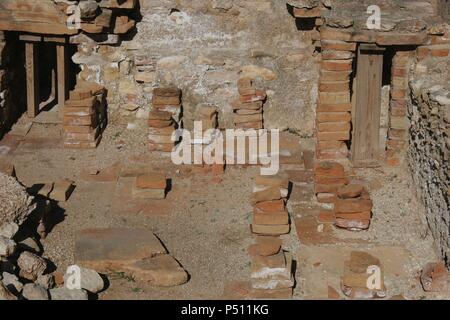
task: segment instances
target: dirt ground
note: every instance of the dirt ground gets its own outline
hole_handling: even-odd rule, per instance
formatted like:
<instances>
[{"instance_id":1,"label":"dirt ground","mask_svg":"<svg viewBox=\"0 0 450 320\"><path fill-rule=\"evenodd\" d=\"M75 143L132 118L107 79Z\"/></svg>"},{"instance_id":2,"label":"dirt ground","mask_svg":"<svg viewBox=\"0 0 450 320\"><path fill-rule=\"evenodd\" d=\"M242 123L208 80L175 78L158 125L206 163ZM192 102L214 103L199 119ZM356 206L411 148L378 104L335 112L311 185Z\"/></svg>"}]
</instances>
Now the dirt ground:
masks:
<instances>
[{"instance_id":1,"label":"dirt ground","mask_svg":"<svg viewBox=\"0 0 450 320\"><path fill-rule=\"evenodd\" d=\"M27 120L22 119L9 135L0 142L0 157L13 159L19 181L27 186L66 179L75 180L76 188L68 202L59 204L60 208L55 213L56 224L46 239L42 241L46 257L53 261L60 271L64 272L66 267L74 263L74 240L80 229L98 227L144 227L155 233L170 252L190 274L188 284L171 288L158 288L136 282L122 273L108 275L109 288L99 295L99 299L216 299L222 296L226 284L248 281L250 277L250 262L246 247L253 242L250 228L252 208L249 201L253 185L253 179L259 171L257 167L228 166L220 182L212 175L198 174L192 167L172 165L169 157L147 152L145 123L137 123L133 130L127 129L127 124L110 124L104 133L100 146L95 150L68 150L62 148L61 130L59 125L34 123L28 132ZM424 221L424 210L415 195L408 168L404 165L399 168L384 168L357 170L353 178L366 184L374 201L373 220L369 231L355 233L336 229L331 225L320 225L316 218L320 206L307 198L290 199L289 207L293 227L291 233L283 237L285 249L293 252L296 260L296 286L293 299L326 299L329 285L338 291L344 260L348 259L351 250L364 250L378 257L384 266L388 297L401 295L409 299L444 298L444 296L424 294L417 276L426 262L437 261L432 238ZM122 173L136 168L164 172L172 179L172 188L166 200L137 205L126 191L130 180ZM98 169L101 173L94 179L87 172ZM312 186L296 185L301 190L309 190Z\"/></svg>"}]
</instances>

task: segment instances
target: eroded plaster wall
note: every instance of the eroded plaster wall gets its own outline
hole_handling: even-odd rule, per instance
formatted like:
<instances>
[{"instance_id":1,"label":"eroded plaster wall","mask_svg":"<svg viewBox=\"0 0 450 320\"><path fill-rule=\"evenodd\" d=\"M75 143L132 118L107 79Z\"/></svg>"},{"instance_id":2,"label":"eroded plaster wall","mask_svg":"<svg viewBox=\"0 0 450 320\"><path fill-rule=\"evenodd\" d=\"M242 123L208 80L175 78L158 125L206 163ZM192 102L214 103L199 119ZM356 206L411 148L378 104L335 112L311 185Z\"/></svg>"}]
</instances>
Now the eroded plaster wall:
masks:
<instances>
[{"instance_id":1,"label":"eroded plaster wall","mask_svg":"<svg viewBox=\"0 0 450 320\"><path fill-rule=\"evenodd\" d=\"M110 114L122 117L127 115L145 118L150 108L152 89L158 86L174 85L183 89L184 121L187 128L192 127L198 105L205 103L216 105L219 110L220 127L233 128L232 102L237 96L237 79L245 74L257 78L256 85L268 91L268 100L264 108L265 128L291 129L308 138L313 135L314 113L317 96L318 69L308 32L299 31L284 1L272 0L247 1L243 0L226 1L216 0L140 0L141 20L137 24L137 31L118 46L102 45L98 46L86 43L79 45L79 53L72 59L82 66L81 78L97 81L105 85L109 91L108 100Z\"/></svg>"}]
</instances>

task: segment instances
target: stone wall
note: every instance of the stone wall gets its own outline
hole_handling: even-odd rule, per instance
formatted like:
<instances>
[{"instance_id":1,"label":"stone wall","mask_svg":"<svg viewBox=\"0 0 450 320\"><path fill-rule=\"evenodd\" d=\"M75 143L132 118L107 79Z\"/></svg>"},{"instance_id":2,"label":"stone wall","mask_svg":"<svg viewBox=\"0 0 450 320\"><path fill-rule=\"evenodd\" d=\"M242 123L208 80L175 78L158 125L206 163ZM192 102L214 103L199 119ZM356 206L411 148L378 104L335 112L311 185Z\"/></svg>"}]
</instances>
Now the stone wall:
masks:
<instances>
[{"instance_id":1,"label":"stone wall","mask_svg":"<svg viewBox=\"0 0 450 320\"><path fill-rule=\"evenodd\" d=\"M430 57L422 60L415 66L413 74L414 78L410 82L412 101L408 108L410 122L410 145L408 155L409 161L419 194L426 207L428 223L441 255L450 264L450 204L449 200L450 184L450 164L449 160L450 152L450 84L449 80L450 60L446 58Z\"/></svg>"},{"instance_id":2,"label":"stone wall","mask_svg":"<svg viewBox=\"0 0 450 320\"><path fill-rule=\"evenodd\" d=\"M0 138L8 130L26 108L26 86L24 64L24 56L18 53L23 52L23 48L20 48L20 44L14 35L7 35L0 31Z\"/></svg>"},{"instance_id":3,"label":"stone wall","mask_svg":"<svg viewBox=\"0 0 450 320\"><path fill-rule=\"evenodd\" d=\"M233 128L232 100L238 98L237 79L245 74L256 78L256 86L267 90L268 100L264 107L265 128L291 129L306 137L313 136L315 101L317 97L317 86L318 70L309 33L298 30L284 1L272 0L249 1L245 0L224 1L220 0L140 0L140 16L135 34L128 35L117 45L100 45L86 41L81 42L78 53L73 57L73 61L81 65L82 71L78 77L105 85L108 90L108 103L111 120L120 119L127 115L145 118L149 111L153 87L173 85L182 89L185 127L191 128L193 120L197 118L196 111L200 104L208 103L218 106L220 127Z\"/></svg>"}]
</instances>

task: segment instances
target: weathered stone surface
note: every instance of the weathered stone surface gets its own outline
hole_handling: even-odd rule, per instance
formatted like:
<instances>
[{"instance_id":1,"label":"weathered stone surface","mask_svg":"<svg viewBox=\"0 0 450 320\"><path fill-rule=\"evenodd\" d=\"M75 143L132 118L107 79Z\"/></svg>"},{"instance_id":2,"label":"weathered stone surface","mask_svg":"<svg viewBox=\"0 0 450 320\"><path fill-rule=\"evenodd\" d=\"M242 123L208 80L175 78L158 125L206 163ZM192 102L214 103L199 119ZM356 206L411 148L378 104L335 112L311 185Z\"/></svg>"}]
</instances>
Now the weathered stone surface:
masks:
<instances>
[{"instance_id":1,"label":"weathered stone surface","mask_svg":"<svg viewBox=\"0 0 450 320\"><path fill-rule=\"evenodd\" d=\"M44 288L38 285L34 284L26 284L23 288L22 295L25 299L30 300L49 300L49 296L48 291Z\"/></svg>"},{"instance_id":2,"label":"weathered stone surface","mask_svg":"<svg viewBox=\"0 0 450 320\"><path fill-rule=\"evenodd\" d=\"M81 17L84 18L92 18L96 16L97 14L98 7L99 7L96 1L92 0L84 0L79 2L78 6L80 9Z\"/></svg>"},{"instance_id":3,"label":"weathered stone surface","mask_svg":"<svg viewBox=\"0 0 450 320\"><path fill-rule=\"evenodd\" d=\"M61 288L57 288L49 290L51 300L88 300L88 294L86 290L80 289L68 289L65 287L59 287Z\"/></svg>"},{"instance_id":4,"label":"weathered stone surface","mask_svg":"<svg viewBox=\"0 0 450 320\"><path fill-rule=\"evenodd\" d=\"M95 270L84 268L80 268L81 288L95 294L101 291L102 291L105 286L104 280L103 279ZM65 281L69 275L65 273L64 277Z\"/></svg>"},{"instance_id":5,"label":"weathered stone surface","mask_svg":"<svg viewBox=\"0 0 450 320\"><path fill-rule=\"evenodd\" d=\"M21 253L17 261L17 263L20 269L21 275L22 276L30 280L36 280L38 276L43 274L47 268L47 264L45 260L37 255L30 252L24 251L26 252Z\"/></svg>"},{"instance_id":6,"label":"weathered stone surface","mask_svg":"<svg viewBox=\"0 0 450 320\"><path fill-rule=\"evenodd\" d=\"M131 273L138 281L142 281L150 283L152 285L165 287L182 285L188 281L188 274L172 256L165 254L150 258L146 258L138 261L125 267L126 271Z\"/></svg>"},{"instance_id":7,"label":"weathered stone surface","mask_svg":"<svg viewBox=\"0 0 450 320\"><path fill-rule=\"evenodd\" d=\"M82 266L102 272L119 269L123 266L146 258L166 253L166 250L161 243L151 231L144 229L110 228L112 229L89 229L81 231L77 236L75 247L75 261Z\"/></svg>"},{"instance_id":8,"label":"weathered stone surface","mask_svg":"<svg viewBox=\"0 0 450 320\"><path fill-rule=\"evenodd\" d=\"M36 281L34 282L38 285L48 290L48 289L52 289L55 285L55 279L53 274L46 274L44 275L40 275L38 276Z\"/></svg>"},{"instance_id":9,"label":"weathered stone surface","mask_svg":"<svg viewBox=\"0 0 450 320\"><path fill-rule=\"evenodd\" d=\"M5 224L13 223L20 225L24 221L34 208L35 207L31 204L32 198L26 193L25 188L18 183L15 178L7 176L0 172L0 228Z\"/></svg>"},{"instance_id":10,"label":"weathered stone surface","mask_svg":"<svg viewBox=\"0 0 450 320\"><path fill-rule=\"evenodd\" d=\"M18 244L18 249L24 251L30 251L36 254L42 253L41 252L42 250L37 240L34 239L30 237L31 238L27 238L19 243Z\"/></svg>"},{"instance_id":11,"label":"weathered stone surface","mask_svg":"<svg viewBox=\"0 0 450 320\"><path fill-rule=\"evenodd\" d=\"M16 296L14 296L0 281L0 301L11 300L17 300Z\"/></svg>"},{"instance_id":12,"label":"weathered stone surface","mask_svg":"<svg viewBox=\"0 0 450 320\"><path fill-rule=\"evenodd\" d=\"M252 225L251 227L251 231L256 234L260 235L275 236L286 234L290 232L290 226L291 225L288 224L284 225Z\"/></svg>"},{"instance_id":13,"label":"weathered stone surface","mask_svg":"<svg viewBox=\"0 0 450 320\"><path fill-rule=\"evenodd\" d=\"M2 275L3 278L1 282L2 282L5 287L12 293L15 295L17 295L21 292L23 288L23 284L21 283L16 275L7 272L3 272Z\"/></svg>"},{"instance_id":14,"label":"weathered stone surface","mask_svg":"<svg viewBox=\"0 0 450 320\"><path fill-rule=\"evenodd\" d=\"M0 237L0 257L7 257L11 256L14 252L16 248L16 243L12 240L8 238L1 236Z\"/></svg>"},{"instance_id":15,"label":"weathered stone surface","mask_svg":"<svg viewBox=\"0 0 450 320\"><path fill-rule=\"evenodd\" d=\"M291 17L286 9L286 3L275 1L242 1L237 4L225 1L200 0L195 2L183 1L176 5L177 10L170 13L174 7L174 3L145 1L139 8L143 18L136 26L136 33L131 40L116 47L107 46L95 37L88 36L101 45L100 49L75 57L83 66L83 78L96 79L109 86L108 101L119 107L128 103L142 108L152 97L152 84L160 86L176 86L189 93L183 95L183 112L185 128L192 129L196 114L196 106L202 103L211 103L219 106L219 126L232 128L234 116L229 105L237 90L236 85L239 78L248 76L256 80L258 86L267 88L269 94L264 113L265 127L293 128L309 137L313 135L313 123L304 119L313 119L314 92L316 88L316 62L294 23L290 23ZM128 76L121 76L119 65L131 60ZM123 90L122 81L135 83L135 90ZM299 77L310 79L299 86L297 81ZM118 107L114 111L111 107L110 113L120 112ZM131 21L118 21L127 26Z\"/></svg>"},{"instance_id":16,"label":"weathered stone surface","mask_svg":"<svg viewBox=\"0 0 450 320\"><path fill-rule=\"evenodd\" d=\"M72 181L67 180L63 180L61 181L55 182L52 192L50 194L50 198L55 200L58 201L63 202L67 201L75 188L75 187Z\"/></svg>"},{"instance_id":17,"label":"weathered stone surface","mask_svg":"<svg viewBox=\"0 0 450 320\"><path fill-rule=\"evenodd\" d=\"M16 223L12 222L8 222L10 223L4 223L4 224L0 226L0 236L6 237L7 238L12 239L19 229L19 227Z\"/></svg>"},{"instance_id":18,"label":"weathered stone surface","mask_svg":"<svg viewBox=\"0 0 450 320\"><path fill-rule=\"evenodd\" d=\"M449 275L444 263L427 263L422 271L420 279L423 289L428 292L447 292L450 288L450 280Z\"/></svg>"}]
</instances>

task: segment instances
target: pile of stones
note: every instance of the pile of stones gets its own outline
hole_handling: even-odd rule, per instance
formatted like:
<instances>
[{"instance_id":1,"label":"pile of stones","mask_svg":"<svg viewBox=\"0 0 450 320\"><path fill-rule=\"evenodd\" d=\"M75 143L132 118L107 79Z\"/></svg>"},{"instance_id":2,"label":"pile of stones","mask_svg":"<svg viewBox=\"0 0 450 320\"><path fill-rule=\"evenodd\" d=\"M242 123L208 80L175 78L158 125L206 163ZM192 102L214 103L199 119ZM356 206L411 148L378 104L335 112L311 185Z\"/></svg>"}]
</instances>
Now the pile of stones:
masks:
<instances>
[{"instance_id":1,"label":"pile of stones","mask_svg":"<svg viewBox=\"0 0 450 320\"><path fill-rule=\"evenodd\" d=\"M0 300L81 300L87 300L90 294L95 294L104 289L104 279L94 270L79 268L81 282L79 287L69 289L64 283L69 276L53 271L52 267L53 263L42 257L43 251L37 235L30 231L30 222L40 207L36 205L36 199L28 194L25 188L15 178L0 173Z\"/></svg>"}]
</instances>

